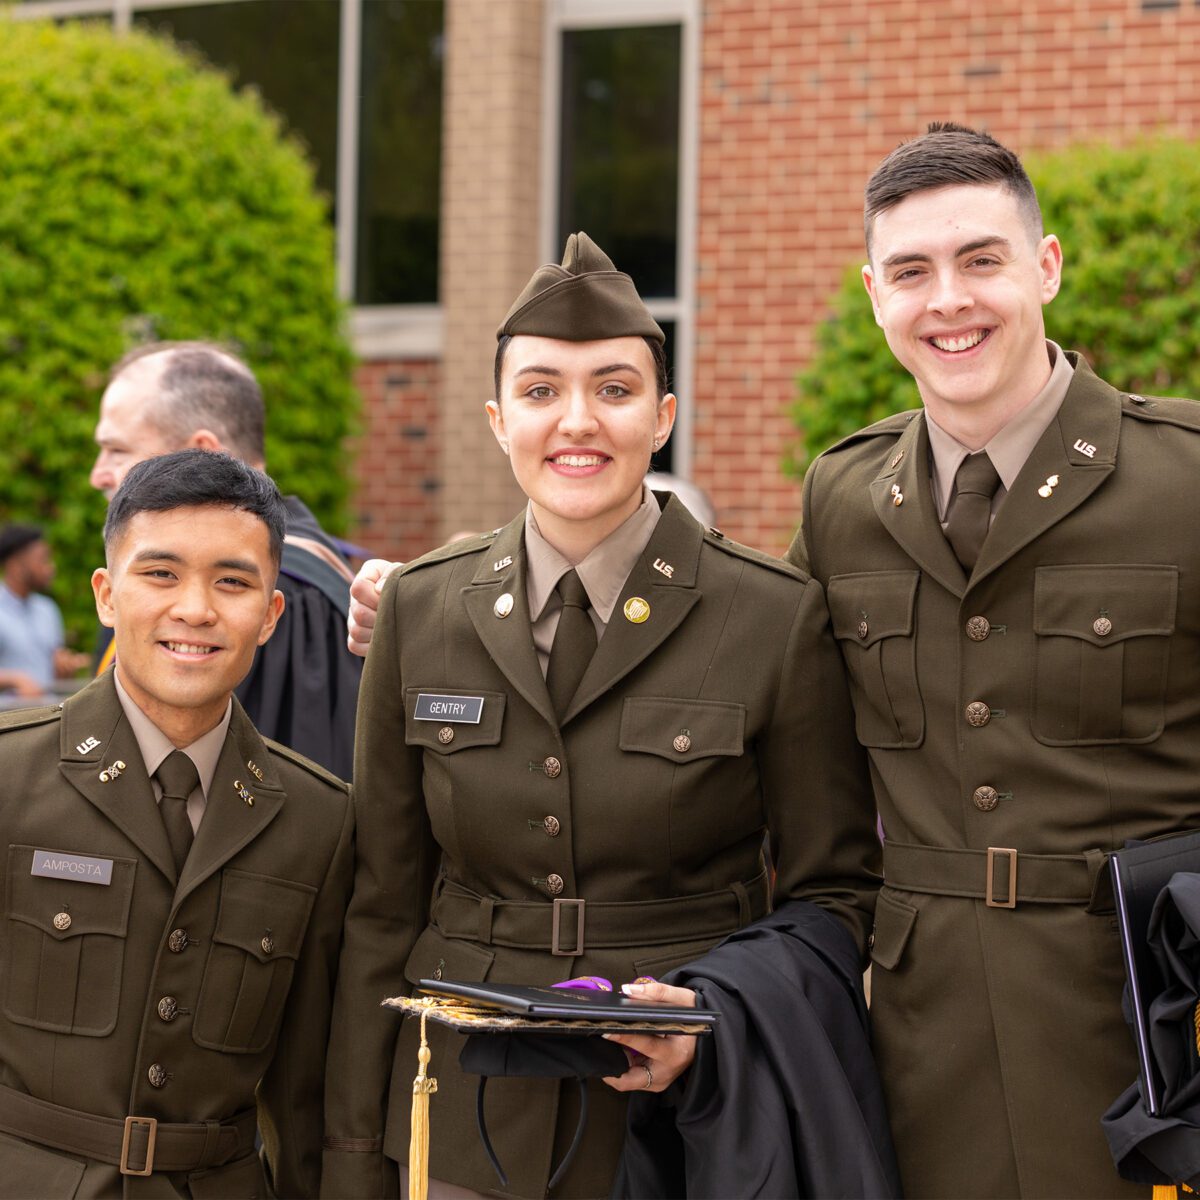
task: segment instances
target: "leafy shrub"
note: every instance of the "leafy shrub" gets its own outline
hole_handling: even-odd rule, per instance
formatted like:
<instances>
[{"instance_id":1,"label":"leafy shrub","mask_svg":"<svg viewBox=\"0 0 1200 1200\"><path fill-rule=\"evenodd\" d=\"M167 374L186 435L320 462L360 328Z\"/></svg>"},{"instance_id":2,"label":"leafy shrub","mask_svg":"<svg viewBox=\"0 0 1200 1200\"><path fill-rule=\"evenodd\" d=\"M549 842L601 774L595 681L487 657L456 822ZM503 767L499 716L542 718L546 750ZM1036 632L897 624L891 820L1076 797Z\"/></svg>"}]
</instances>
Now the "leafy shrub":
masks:
<instances>
[{"instance_id":1,"label":"leafy shrub","mask_svg":"<svg viewBox=\"0 0 1200 1200\"><path fill-rule=\"evenodd\" d=\"M334 283L332 230L304 153L253 94L235 95L224 77L162 40L92 24L48 25L7 21L0 11L0 429L0 516L45 524L59 561L58 595L71 626L87 642L96 626L87 577L101 559L100 533L106 504L86 481L95 452L92 435L107 369L131 344L152 339L214 338L231 343L247 357L263 385L268 413L267 465L285 492L296 491L336 528L349 490L342 445L355 420L357 401Z\"/></svg>"},{"instance_id":2,"label":"leafy shrub","mask_svg":"<svg viewBox=\"0 0 1200 1200\"><path fill-rule=\"evenodd\" d=\"M1140 142L1126 147L1084 146L1028 160L1027 168L1039 193L1047 231L1057 233L1063 245L1065 260L1062 290L1045 311L1048 336L1065 348L1081 350L1099 374L1114 386L1129 390L1200 397L1200 156L1194 143L1165 139ZM800 398L792 410L804 440L784 467L792 474L801 475L813 457L842 437L892 413L920 405L914 381L894 359L875 321L856 263L834 300L834 313L817 331L814 359L799 378Z\"/></svg>"}]
</instances>

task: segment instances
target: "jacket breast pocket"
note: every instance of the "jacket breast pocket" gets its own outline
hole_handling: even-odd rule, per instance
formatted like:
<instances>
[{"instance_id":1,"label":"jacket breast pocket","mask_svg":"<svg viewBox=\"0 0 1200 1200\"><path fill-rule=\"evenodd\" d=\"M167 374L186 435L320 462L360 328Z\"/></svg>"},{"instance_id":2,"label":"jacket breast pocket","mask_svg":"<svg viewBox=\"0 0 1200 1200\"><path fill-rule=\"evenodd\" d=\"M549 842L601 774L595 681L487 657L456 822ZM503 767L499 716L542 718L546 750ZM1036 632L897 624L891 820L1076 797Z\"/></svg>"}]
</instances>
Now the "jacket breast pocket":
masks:
<instances>
[{"instance_id":1,"label":"jacket breast pocket","mask_svg":"<svg viewBox=\"0 0 1200 1200\"><path fill-rule=\"evenodd\" d=\"M746 706L741 703L711 700L646 697L630 697L624 700L619 735L619 748L623 751L651 754L679 765L714 757L738 757L744 753Z\"/></svg>"},{"instance_id":2,"label":"jacket breast pocket","mask_svg":"<svg viewBox=\"0 0 1200 1200\"><path fill-rule=\"evenodd\" d=\"M487 691L469 691L411 687L406 689L405 744L420 746L441 756L452 755L474 747L497 745L501 739L506 697L504 693ZM463 719L474 716L470 701L481 701L477 720ZM461 713L450 711L457 702L465 705L465 711Z\"/></svg>"},{"instance_id":3,"label":"jacket breast pocket","mask_svg":"<svg viewBox=\"0 0 1200 1200\"><path fill-rule=\"evenodd\" d=\"M920 574L915 569L833 576L828 583L827 594L833 632L839 643L851 683L858 740L865 746L875 748L913 748L923 743L925 714L916 672L915 603Z\"/></svg>"},{"instance_id":4,"label":"jacket breast pocket","mask_svg":"<svg viewBox=\"0 0 1200 1200\"><path fill-rule=\"evenodd\" d=\"M316 894L314 886L235 870L225 870L222 875L219 908L213 938L201 985L193 1028L193 1039L199 1045L224 1052L256 1054L267 1047L278 1028Z\"/></svg>"},{"instance_id":5,"label":"jacket breast pocket","mask_svg":"<svg viewBox=\"0 0 1200 1200\"><path fill-rule=\"evenodd\" d=\"M7 930L3 1012L15 1023L58 1033L98 1037L110 1034L117 1024L128 923L137 860L112 859L111 881L107 885L31 874L34 855L48 850L44 847L9 845L6 896ZM60 859L80 861L80 851L48 851Z\"/></svg>"},{"instance_id":6,"label":"jacket breast pocket","mask_svg":"<svg viewBox=\"0 0 1200 1200\"><path fill-rule=\"evenodd\" d=\"M1033 733L1042 744L1068 746L1151 742L1162 733L1171 634L1175 627L1179 568L1169 565L1104 565L1043 566L1035 572L1034 623L1036 658L1033 704Z\"/></svg>"}]
</instances>

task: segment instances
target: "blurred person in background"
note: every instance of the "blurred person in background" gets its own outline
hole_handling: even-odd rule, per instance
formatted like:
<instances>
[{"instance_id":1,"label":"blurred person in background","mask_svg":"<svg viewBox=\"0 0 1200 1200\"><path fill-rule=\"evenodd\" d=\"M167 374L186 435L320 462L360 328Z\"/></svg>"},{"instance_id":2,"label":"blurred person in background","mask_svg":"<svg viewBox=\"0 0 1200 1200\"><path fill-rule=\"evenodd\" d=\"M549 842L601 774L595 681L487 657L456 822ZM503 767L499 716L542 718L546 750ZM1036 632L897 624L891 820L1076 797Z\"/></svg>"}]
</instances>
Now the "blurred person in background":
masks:
<instances>
[{"instance_id":1,"label":"blurred person in background","mask_svg":"<svg viewBox=\"0 0 1200 1200\"><path fill-rule=\"evenodd\" d=\"M47 593L55 575L55 566L50 548L41 529L33 525L12 523L0 530L0 571L4 574L0 588L0 689L10 689L23 699L37 699L54 690L56 681L67 679L88 664L88 656L66 649L62 617L57 604Z\"/></svg>"},{"instance_id":2,"label":"blurred person in background","mask_svg":"<svg viewBox=\"0 0 1200 1200\"><path fill-rule=\"evenodd\" d=\"M287 531L278 585L287 603L273 638L259 649L250 672L236 690L239 699L260 733L301 752L344 779L352 770L354 723L361 664L346 648L346 614L352 573L336 541L323 531L312 513L297 496L285 496ZM265 468L265 410L261 388L249 367L230 350L210 342L154 342L131 351L114 366L102 401L95 436L99 451L89 479L110 501L128 469L144 459L186 448L228 452L260 470ZM110 642L104 634L98 652L98 670L105 670L113 657Z\"/></svg>"}]
</instances>

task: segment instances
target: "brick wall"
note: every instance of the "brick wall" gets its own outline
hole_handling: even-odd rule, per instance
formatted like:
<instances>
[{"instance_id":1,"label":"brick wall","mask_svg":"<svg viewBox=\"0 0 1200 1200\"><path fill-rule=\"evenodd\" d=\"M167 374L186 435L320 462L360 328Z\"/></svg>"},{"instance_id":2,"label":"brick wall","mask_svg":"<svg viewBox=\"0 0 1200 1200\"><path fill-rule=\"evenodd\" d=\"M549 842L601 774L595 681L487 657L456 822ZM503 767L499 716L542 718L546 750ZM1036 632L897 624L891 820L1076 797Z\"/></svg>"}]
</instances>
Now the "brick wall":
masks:
<instances>
[{"instance_id":1,"label":"brick wall","mask_svg":"<svg viewBox=\"0 0 1200 1200\"><path fill-rule=\"evenodd\" d=\"M698 242L695 477L713 496L728 534L777 553L785 547L799 515L799 486L781 479L778 460L793 431L786 414L797 372L811 351L813 330L848 265L861 259L861 190L871 169L896 143L921 131L929 120L950 118L981 126L1022 153L1085 140L1122 140L1143 131L1168 130L1195 137L1200 131L1200 6L1189 0L1174 8L1143 12L1136 0L999 0L984 6L967 0L844 0L836 5L804 0L707 0L702 35Z\"/></svg>"}]
</instances>

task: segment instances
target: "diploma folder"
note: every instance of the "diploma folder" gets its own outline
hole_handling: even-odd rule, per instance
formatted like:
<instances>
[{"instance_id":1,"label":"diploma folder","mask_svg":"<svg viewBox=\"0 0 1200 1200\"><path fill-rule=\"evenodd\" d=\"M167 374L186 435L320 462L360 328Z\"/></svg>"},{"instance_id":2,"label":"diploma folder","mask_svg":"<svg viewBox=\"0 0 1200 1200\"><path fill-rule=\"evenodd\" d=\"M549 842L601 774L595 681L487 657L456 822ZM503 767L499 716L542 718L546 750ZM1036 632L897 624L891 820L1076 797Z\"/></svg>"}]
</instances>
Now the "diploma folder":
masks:
<instances>
[{"instance_id":1,"label":"diploma folder","mask_svg":"<svg viewBox=\"0 0 1200 1200\"><path fill-rule=\"evenodd\" d=\"M435 996L452 997L482 1008L497 1010L532 1021L595 1021L639 1026L678 1025L700 1026L692 1032L707 1033L718 1022L719 1014L712 1010L664 1004L627 997L623 993L571 988L559 988L423 979L418 983L421 991Z\"/></svg>"},{"instance_id":2,"label":"diploma folder","mask_svg":"<svg viewBox=\"0 0 1200 1200\"><path fill-rule=\"evenodd\" d=\"M1159 893L1177 872L1200 872L1200 830L1131 846L1110 854L1110 866L1120 939L1128 984L1144 1105L1151 1116L1159 1116L1163 1099L1163 1083L1155 1064L1149 1038L1148 1013L1150 1004L1167 984L1147 944L1147 933L1152 912Z\"/></svg>"}]
</instances>

